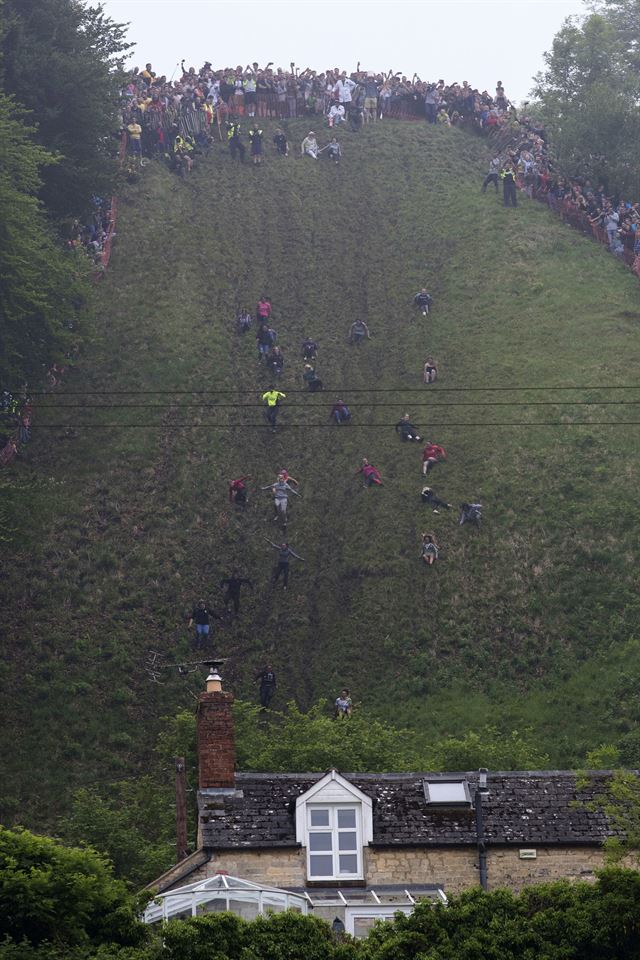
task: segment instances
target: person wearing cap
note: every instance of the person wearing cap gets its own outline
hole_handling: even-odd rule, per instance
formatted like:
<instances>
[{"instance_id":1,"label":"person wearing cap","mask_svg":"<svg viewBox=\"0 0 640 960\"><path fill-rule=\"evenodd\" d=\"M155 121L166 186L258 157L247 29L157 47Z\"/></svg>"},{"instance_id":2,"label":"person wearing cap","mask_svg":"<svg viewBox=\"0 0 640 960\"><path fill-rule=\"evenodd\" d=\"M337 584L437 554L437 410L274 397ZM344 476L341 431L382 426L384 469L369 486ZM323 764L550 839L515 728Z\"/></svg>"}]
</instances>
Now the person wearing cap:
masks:
<instances>
[{"instance_id":1,"label":"person wearing cap","mask_svg":"<svg viewBox=\"0 0 640 960\"><path fill-rule=\"evenodd\" d=\"M303 156L307 155L317 160L318 158L318 145L314 131L310 131L301 143L301 155Z\"/></svg>"}]
</instances>

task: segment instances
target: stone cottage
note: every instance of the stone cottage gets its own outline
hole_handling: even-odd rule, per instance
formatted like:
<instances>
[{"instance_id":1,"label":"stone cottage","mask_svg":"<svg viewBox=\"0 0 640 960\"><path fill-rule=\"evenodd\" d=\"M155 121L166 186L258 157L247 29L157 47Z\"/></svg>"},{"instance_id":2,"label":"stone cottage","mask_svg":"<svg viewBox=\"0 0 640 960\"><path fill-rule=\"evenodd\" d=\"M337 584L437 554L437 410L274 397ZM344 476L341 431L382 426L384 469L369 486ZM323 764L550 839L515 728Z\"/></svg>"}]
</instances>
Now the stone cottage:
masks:
<instances>
[{"instance_id":1,"label":"stone cottage","mask_svg":"<svg viewBox=\"0 0 640 960\"><path fill-rule=\"evenodd\" d=\"M604 862L603 843L613 830L597 803L611 775L607 770L590 773L587 786L578 783L575 773L564 771L413 773L358 774L338 771L278 774L236 773L231 693L223 691L219 674L213 668L196 707L199 768L198 811L198 849L150 885L162 894L225 873L303 896L315 913L345 925L348 932L364 933L374 920L390 916L399 908L409 913L418 898L442 898L480 884L487 890L505 886L517 891L526 885L563 878L589 879Z\"/></svg>"}]
</instances>

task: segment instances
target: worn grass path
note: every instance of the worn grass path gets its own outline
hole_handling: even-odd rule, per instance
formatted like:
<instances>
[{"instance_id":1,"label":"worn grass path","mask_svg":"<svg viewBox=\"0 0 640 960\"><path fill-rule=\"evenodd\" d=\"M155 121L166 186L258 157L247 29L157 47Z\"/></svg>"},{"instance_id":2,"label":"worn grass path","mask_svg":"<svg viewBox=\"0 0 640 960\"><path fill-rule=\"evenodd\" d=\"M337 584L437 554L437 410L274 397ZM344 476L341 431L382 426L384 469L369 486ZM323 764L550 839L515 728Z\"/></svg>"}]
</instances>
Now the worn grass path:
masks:
<instances>
[{"instance_id":1,"label":"worn grass path","mask_svg":"<svg viewBox=\"0 0 640 960\"><path fill-rule=\"evenodd\" d=\"M133 774L143 767L161 717L191 703L196 683L168 673L162 685L151 683L144 666L150 649L180 660L191 654L184 618L200 594L219 604L218 581L235 565L256 581L237 622L216 629L214 649L231 658L226 672L240 696L252 697L252 675L268 656L279 674L279 702L293 696L304 706L346 684L362 702L428 740L492 723L508 729L529 723L556 765L578 763L587 749L633 729L637 717L638 642L638 427L571 427L577 419L636 419L638 407L572 407L570 398L617 399L619 393L514 392L496 396L531 406L486 406L497 394L446 393L446 387L620 385L635 381L640 352L638 282L598 247L564 227L540 205L524 202L513 212L478 191L485 162L484 143L462 132L391 123L344 139L342 166L268 154L264 168L234 166L220 147L183 182L154 164L122 196L117 244L108 275L96 291L94 339L58 403L84 402L70 391L103 390L92 402L149 403L157 407L51 409L46 418L74 429L38 431L21 469L40 478L4 569L2 585L10 607L0 679L7 712L0 745L6 768L5 815L47 820L76 784ZM238 306L252 306L262 292L269 294L286 363L282 389L289 394L275 437L261 425L259 407L200 407L179 390L230 391L205 400L255 402L269 381L256 362L253 335L237 338L232 321ZM421 505L420 448L401 444L390 426L406 410L450 457L430 475L433 488L452 503L478 498L486 505L483 531L457 527L454 510L435 516ZM255 487L269 483L283 466L299 479L303 500L293 502L288 538L306 563L293 563L289 593L269 585L274 554L262 537L275 538L270 499ZM300 342L307 333L319 340L318 370L328 389L318 397L301 394ZM226 503L226 479L242 472L253 476L250 508L240 517ZM427 572L418 561L420 531L432 530L443 550L438 564ZM382 469L385 488L365 491L354 474L363 455ZM413 317L408 300L425 281L437 304L428 321ZM338 393L351 403L355 423L345 428L327 426L328 409ZM357 350L346 345L347 328L358 314L367 320L374 338ZM435 387L421 388L421 367L429 352L438 359L442 376ZM459 424L516 421L523 427L478 427ZM137 428L98 429L96 423L138 423ZM567 427L534 427L536 420L564 420ZM293 124L295 142L307 131Z\"/></svg>"}]
</instances>

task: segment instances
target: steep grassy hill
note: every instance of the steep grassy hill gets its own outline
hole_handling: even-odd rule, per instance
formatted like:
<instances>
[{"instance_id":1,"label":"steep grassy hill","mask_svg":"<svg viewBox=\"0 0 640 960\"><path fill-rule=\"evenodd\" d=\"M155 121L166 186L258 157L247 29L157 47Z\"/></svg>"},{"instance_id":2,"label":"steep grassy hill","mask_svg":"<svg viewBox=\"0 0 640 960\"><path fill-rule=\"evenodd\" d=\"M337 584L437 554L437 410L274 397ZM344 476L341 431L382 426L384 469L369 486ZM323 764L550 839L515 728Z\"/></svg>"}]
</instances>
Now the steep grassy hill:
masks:
<instances>
[{"instance_id":1,"label":"steep grassy hill","mask_svg":"<svg viewBox=\"0 0 640 960\"><path fill-rule=\"evenodd\" d=\"M39 431L16 475L34 474L2 581L10 604L1 679L7 718L1 730L7 815L50 816L73 786L142 770L161 717L192 703L191 685L170 672L162 685L151 682L145 667L150 649L180 660L191 653L185 618L199 595L219 604L218 581L235 565L257 582L237 621L216 630L214 649L231 658L226 672L240 696L253 697L253 674L268 656L279 674L279 702L294 696L303 707L347 684L356 698L425 739L493 723L506 729L530 724L555 765L579 763L585 750L633 729L638 716L638 427L571 426L582 420L635 420L638 407L576 406L571 400L640 399L640 394L606 389L634 382L640 356L638 282L596 245L565 228L540 205L524 201L515 212L478 190L487 155L485 142L460 131L389 122L343 138L343 164L269 156L263 168L235 165L218 145L185 182L154 163L122 193L117 245L108 274L96 290L94 341L54 407L37 415L59 428ZM293 564L288 594L269 583L274 554L262 537L276 535L269 495L255 491L245 515L227 504L226 478L250 472L254 491L285 466L299 479L303 500L294 500L288 538L306 562ZM282 387L289 397L275 437L263 425L257 399L270 382L256 362L253 334L240 339L232 329L236 308L268 293L287 362ZM478 498L486 505L483 530L457 527L455 510L434 515L421 504L420 449L400 442L391 425L406 410L450 455L430 476L437 492L453 503ZM318 370L328 389L319 397L301 393L300 341L309 333L320 342ZM432 530L442 547L441 561L429 571L418 561L420 531ZM414 317L407 303L425 281L434 295L436 307L427 321ZM354 474L364 455L382 469L385 488L365 490ZM345 332L359 314L375 335L359 349L347 346ZM335 396L346 397L355 423L339 429L327 420ZM441 365L438 385L422 387L421 363L432 352ZM290 133L297 144L306 129L292 123Z\"/></svg>"}]
</instances>

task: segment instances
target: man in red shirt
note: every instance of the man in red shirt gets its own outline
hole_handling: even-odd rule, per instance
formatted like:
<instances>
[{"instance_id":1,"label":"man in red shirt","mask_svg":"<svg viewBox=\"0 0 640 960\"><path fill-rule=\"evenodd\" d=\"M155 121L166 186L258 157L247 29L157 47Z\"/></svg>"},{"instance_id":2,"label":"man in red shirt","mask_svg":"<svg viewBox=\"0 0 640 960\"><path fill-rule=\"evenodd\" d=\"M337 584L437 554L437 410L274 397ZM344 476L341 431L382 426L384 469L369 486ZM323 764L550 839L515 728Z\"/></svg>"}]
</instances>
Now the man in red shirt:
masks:
<instances>
[{"instance_id":1,"label":"man in red shirt","mask_svg":"<svg viewBox=\"0 0 640 960\"><path fill-rule=\"evenodd\" d=\"M422 469L423 475L426 475L431 467L442 460L446 460L446 453L443 447L428 441L423 450L423 462Z\"/></svg>"}]
</instances>

